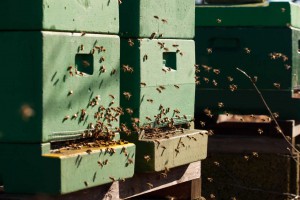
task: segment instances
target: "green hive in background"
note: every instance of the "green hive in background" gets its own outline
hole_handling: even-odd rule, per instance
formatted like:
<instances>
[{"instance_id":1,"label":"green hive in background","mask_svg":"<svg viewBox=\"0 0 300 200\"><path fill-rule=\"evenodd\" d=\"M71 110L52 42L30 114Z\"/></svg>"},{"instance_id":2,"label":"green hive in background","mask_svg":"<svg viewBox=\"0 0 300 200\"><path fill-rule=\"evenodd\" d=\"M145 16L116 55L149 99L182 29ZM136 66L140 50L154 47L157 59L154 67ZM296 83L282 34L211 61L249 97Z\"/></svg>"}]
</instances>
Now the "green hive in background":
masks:
<instances>
[{"instance_id":1,"label":"green hive in background","mask_svg":"<svg viewBox=\"0 0 300 200\"><path fill-rule=\"evenodd\" d=\"M299 76L300 56L299 52L300 46L299 5L287 2L272 2L261 4L224 6L218 5L196 6L196 59L201 71L197 74L201 83L197 86L196 93L196 116L199 116L205 108L221 113L225 111L238 114L268 114L266 109L260 99L249 79L235 69L238 67L247 72L251 77L255 77L257 86L261 91L267 102L273 112L278 112L281 119L300 119L300 113L295 111L300 107L299 96ZM218 108L218 102L224 103L224 108ZM237 90L234 89L236 84Z\"/></svg>"},{"instance_id":2,"label":"green hive in background","mask_svg":"<svg viewBox=\"0 0 300 200\"><path fill-rule=\"evenodd\" d=\"M31 1L16 0L12 1L8 1L2 2L0 10L0 30L36 30L69 31L81 31L103 33L113 33L117 34L119 30L119 18L118 1L98 0L79 0L75 1L63 0L55 1L57 0L47 0Z\"/></svg>"},{"instance_id":3,"label":"green hive in background","mask_svg":"<svg viewBox=\"0 0 300 200\"><path fill-rule=\"evenodd\" d=\"M194 33L195 27L194 28L195 16L195 0L150 0L125 0L120 6L120 37L135 37L148 38L152 36L156 38L188 38L190 39L194 37Z\"/></svg>"},{"instance_id":4,"label":"green hive in background","mask_svg":"<svg viewBox=\"0 0 300 200\"><path fill-rule=\"evenodd\" d=\"M114 149L115 153L108 152L106 147L98 148L88 148L92 152L87 152L87 148L74 151L63 150L58 153L50 153L50 143L42 144L0 144L1 160L0 173L2 173L5 192L10 193L60 194L64 194L91 187L116 181L134 176L134 170L135 144L122 144L109 147ZM126 149L127 156L122 152Z\"/></svg>"},{"instance_id":5,"label":"green hive in background","mask_svg":"<svg viewBox=\"0 0 300 200\"><path fill-rule=\"evenodd\" d=\"M194 93L195 89L194 70L195 53L194 48L194 41L190 40L168 39L128 39L121 39L121 97L121 106L124 110L124 114L121 118L121 123L129 127L135 119L139 119L138 126L155 128L160 127L167 127L171 119L173 120L175 125L186 125L193 119L194 111ZM186 130L182 132L166 131L162 138L148 137L149 134L143 132L134 132L127 136L122 136L130 141L134 141L137 146L136 171L158 171L200 160L206 158L207 140L207 136L204 131L194 130ZM158 117L161 113L162 117Z\"/></svg>"},{"instance_id":6,"label":"green hive in background","mask_svg":"<svg viewBox=\"0 0 300 200\"><path fill-rule=\"evenodd\" d=\"M0 76L1 84L0 91L5 97L0 99L0 105L6 105L2 107L0 120L4 122L0 128L0 142L41 142L74 139L90 126L90 123L94 123L96 120L94 116L100 105L106 107L115 107L119 106L119 61L120 53L119 51L120 41L118 36L113 36L93 34L86 34L84 37L79 34L66 33L42 32L0 32L0 41L3 48L2 55L1 68L2 72ZM117 121L111 121L112 128L119 126ZM114 100L108 95L112 95L116 98Z\"/></svg>"}]
</instances>

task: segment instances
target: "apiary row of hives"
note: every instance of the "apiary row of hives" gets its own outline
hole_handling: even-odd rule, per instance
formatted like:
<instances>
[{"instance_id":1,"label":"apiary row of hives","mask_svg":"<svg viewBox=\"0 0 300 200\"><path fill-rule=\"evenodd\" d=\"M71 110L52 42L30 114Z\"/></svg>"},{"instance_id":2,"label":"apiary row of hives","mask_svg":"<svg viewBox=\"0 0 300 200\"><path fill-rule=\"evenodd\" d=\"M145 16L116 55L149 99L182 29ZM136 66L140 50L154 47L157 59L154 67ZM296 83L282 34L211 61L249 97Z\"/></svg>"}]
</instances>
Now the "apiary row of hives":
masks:
<instances>
[{"instance_id":1,"label":"apiary row of hives","mask_svg":"<svg viewBox=\"0 0 300 200\"><path fill-rule=\"evenodd\" d=\"M195 25L195 9L194 0L184 2L177 0L149 1L145 0L124 2L103 0L65 1L46 0L30 3L18 0L4 3L0 9L2 19L0 23L0 40L2 45L1 62L1 84L0 91L3 96L0 101L1 108L0 143L0 181L3 185L6 193L32 193L63 194L115 181L122 181L133 176L134 171L160 171L206 158L207 137L206 132L190 129L194 111L195 84L194 80L195 48L193 40Z\"/></svg>"}]
</instances>

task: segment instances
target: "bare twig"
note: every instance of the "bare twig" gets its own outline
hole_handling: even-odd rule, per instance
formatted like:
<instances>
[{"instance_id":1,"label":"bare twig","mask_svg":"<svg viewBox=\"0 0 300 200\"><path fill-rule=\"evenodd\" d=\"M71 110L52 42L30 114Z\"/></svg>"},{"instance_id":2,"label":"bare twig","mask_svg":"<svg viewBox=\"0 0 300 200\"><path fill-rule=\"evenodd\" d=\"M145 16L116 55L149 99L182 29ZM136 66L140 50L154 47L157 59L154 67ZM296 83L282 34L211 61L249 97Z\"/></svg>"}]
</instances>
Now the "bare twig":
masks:
<instances>
[{"instance_id":1,"label":"bare twig","mask_svg":"<svg viewBox=\"0 0 300 200\"><path fill-rule=\"evenodd\" d=\"M294 152L300 153L296 148L289 140L284 134L278 122L274 116L274 115L269 107L260 91L257 87L255 83L251 77L244 71L238 68L235 68L247 77L251 82L255 89L259 95L264 104L268 111L273 121L275 122L277 131L281 134L286 141L291 147L291 148L296 151ZM290 153L292 154L291 150ZM295 159L294 160L297 162Z\"/></svg>"}]
</instances>

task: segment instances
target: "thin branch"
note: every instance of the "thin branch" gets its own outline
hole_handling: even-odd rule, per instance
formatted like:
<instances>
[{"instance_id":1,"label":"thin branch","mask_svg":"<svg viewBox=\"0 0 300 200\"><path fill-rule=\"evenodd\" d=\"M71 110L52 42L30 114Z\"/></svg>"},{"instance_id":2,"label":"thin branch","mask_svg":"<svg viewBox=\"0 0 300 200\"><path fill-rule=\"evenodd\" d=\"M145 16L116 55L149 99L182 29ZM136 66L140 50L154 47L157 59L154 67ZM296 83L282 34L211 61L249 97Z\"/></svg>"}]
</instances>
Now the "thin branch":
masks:
<instances>
[{"instance_id":1,"label":"thin branch","mask_svg":"<svg viewBox=\"0 0 300 200\"><path fill-rule=\"evenodd\" d=\"M265 100L259 89L257 87L255 83L249 75L244 71L238 68L235 68L247 77L251 82L255 89L259 95L264 104L268 111L273 121L275 122L277 131L281 134L286 141L291 147L291 148L296 151L294 152L300 153L289 140L284 134L278 122L274 116L271 110ZM291 150L290 153L292 154ZM294 160L297 162L295 159Z\"/></svg>"}]
</instances>

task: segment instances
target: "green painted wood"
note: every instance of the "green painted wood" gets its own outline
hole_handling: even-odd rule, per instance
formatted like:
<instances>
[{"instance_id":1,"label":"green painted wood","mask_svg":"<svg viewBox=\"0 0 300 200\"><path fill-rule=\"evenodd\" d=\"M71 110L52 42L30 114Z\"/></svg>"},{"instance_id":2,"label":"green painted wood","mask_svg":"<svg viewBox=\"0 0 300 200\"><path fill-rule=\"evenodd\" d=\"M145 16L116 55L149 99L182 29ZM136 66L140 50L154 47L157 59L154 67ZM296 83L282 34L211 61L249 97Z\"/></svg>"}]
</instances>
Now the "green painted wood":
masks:
<instances>
[{"instance_id":1,"label":"green painted wood","mask_svg":"<svg viewBox=\"0 0 300 200\"><path fill-rule=\"evenodd\" d=\"M49 153L49 144L0 144L0 155L3 167L3 179L6 193L18 193L35 194L39 193L46 194L64 194L92 187L108 183L113 182L112 177L117 181L132 177L134 173L135 149L135 144L123 144L125 145L111 146L117 152L113 154L105 152L105 148L91 148L92 152L88 153L84 150L72 152L64 151L58 154ZM107 164L101 167L98 163L98 161L102 162L108 160ZM121 152L123 147L127 149L128 157ZM128 164L128 159L132 159L133 163Z\"/></svg>"},{"instance_id":2,"label":"green painted wood","mask_svg":"<svg viewBox=\"0 0 300 200\"><path fill-rule=\"evenodd\" d=\"M274 112L279 112L281 119L296 119L300 117L296 111L298 106L298 99L292 99L292 95L298 91L299 85L299 69L300 55L298 51L300 38L300 29L278 28L218 28L198 27L196 38L196 58L201 72L197 74L201 83L197 86L196 99L196 115L200 115L206 107L210 109L215 113L227 111L227 112L243 114L268 114L266 109L260 100L258 95L248 78L236 70L236 66L246 71L252 77L257 76L256 86L266 95L267 101ZM287 56L272 60L271 56L274 52L280 53ZM237 85L237 91L231 92L229 88L232 84ZM219 109L218 102L224 102L224 108ZM203 68L202 64L213 68L208 71ZM220 69L220 74L213 73L213 69ZM280 83L280 89L275 87L274 83ZM228 77L233 77L233 82L229 81ZM213 80L217 82L217 86L213 85ZM208 78L209 82L205 82L204 78Z\"/></svg>"},{"instance_id":3,"label":"green painted wood","mask_svg":"<svg viewBox=\"0 0 300 200\"><path fill-rule=\"evenodd\" d=\"M177 109L180 111L179 116L183 119L183 114L192 119L194 111L194 93L195 89L194 76L194 64L195 60L194 41L190 40L151 40L147 39L133 40L134 45L130 46L127 40L121 38L121 68L125 65L133 68L133 72L127 72L121 69L121 107L124 109L125 114L121 118L121 123L131 124L131 118L139 118L141 127L154 121L154 116L161 112L160 105L170 110L165 116L169 118L176 118L173 110ZM168 61L164 65L163 56L166 53L174 56L165 57ZM128 100L122 93L128 92L132 95ZM164 43L168 50L161 48L158 43ZM126 111L127 107L133 110L133 114L128 114ZM169 69L165 65L169 65L175 69ZM176 53L177 49L184 54ZM165 89L158 88L162 85ZM141 83L147 84L146 86L139 84ZM178 85L178 89L173 85ZM175 48L174 44L179 46ZM185 119L182 123L186 123ZM144 58L147 54L147 59ZM151 119L146 119L147 116Z\"/></svg>"},{"instance_id":4,"label":"green painted wood","mask_svg":"<svg viewBox=\"0 0 300 200\"><path fill-rule=\"evenodd\" d=\"M34 1L29 3L26 1L17 0L13 1L3 1L0 10L0 30L35 30L70 31L81 31L103 33L118 33L119 29L119 18L118 1L96 0L82 0L74 1L62 0L58 1L54 0L50 0Z\"/></svg>"},{"instance_id":5,"label":"green painted wood","mask_svg":"<svg viewBox=\"0 0 300 200\"><path fill-rule=\"evenodd\" d=\"M155 32L157 37L161 34L163 35L159 38L188 38L190 39L194 37L195 21L195 0L187 0L183 1L179 0L150 0L152 1L144 0L128 0L123 2L120 6L120 35L124 37L149 37Z\"/></svg>"},{"instance_id":6,"label":"green painted wood","mask_svg":"<svg viewBox=\"0 0 300 200\"><path fill-rule=\"evenodd\" d=\"M142 136L141 135L139 139L135 138L135 133L125 138L132 141L136 144L137 151L136 152L136 172L151 172L155 171L157 172L165 170L171 168L179 166L193 162L205 159L207 155L207 142L208 140L207 131L199 130L193 130L185 130L184 133L178 133L168 138L162 137L158 139L150 139ZM146 155L150 159L144 159Z\"/></svg>"},{"instance_id":7,"label":"green painted wood","mask_svg":"<svg viewBox=\"0 0 300 200\"><path fill-rule=\"evenodd\" d=\"M234 26L246 26L283 27L289 25L300 28L300 5L296 3L280 1L281 2L267 2L255 4L245 4L223 5L202 5L196 6L196 26L215 26L219 27Z\"/></svg>"},{"instance_id":8,"label":"green painted wood","mask_svg":"<svg viewBox=\"0 0 300 200\"><path fill-rule=\"evenodd\" d=\"M2 114L0 120L3 122L0 128L0 142L40 142L71 139L81 134L91 125L88 124L97 122L94 116L100 106L107 108L119 106L119 71L120 43L118 36L87 34L84 37L79 34L46 32L0 32L0 40L2 44L2 59L0 81L1 82L0 93L5 95L5 98L1 98L0 104L5 105L1 110ZM92 70L93 74L76 74L75 69L81 70L88 73ZM94 106L90 106L91 102L96 99L99 94L98 105ZM111 121L112 128L117 127L119 122ZM80 121L82 108L87 112ZM100 46L104 47L106 51L97 51ZM72 118L76 113L78 118ZM105 61L100 62L102 56ZM101 73L100 69L107 69ZM114 100L109 95L114 95ZM113 100L115 104L110 104ZM68 70L71 65L72 69ZM115 74L111 73L115 70Z\"/></svg>"}]
</instances>

